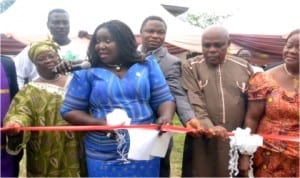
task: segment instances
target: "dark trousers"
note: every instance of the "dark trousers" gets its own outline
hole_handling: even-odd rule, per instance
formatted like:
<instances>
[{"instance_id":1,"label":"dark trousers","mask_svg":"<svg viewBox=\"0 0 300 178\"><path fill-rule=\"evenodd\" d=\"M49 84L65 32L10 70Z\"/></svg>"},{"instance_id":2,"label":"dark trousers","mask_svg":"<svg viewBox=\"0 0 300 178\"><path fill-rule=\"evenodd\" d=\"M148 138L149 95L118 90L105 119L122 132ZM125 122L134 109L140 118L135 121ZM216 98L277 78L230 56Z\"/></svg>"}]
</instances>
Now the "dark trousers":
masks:
<instances>
[{"instance_id":1,"label":"dark trousers","mask_svg":"<svg viewBox=\"0 0 300 178\"><path fill-rule=\"evenodd\" d=\"M164 158L161 158L160 165L160 177L170 177L170 172L171 168L170 163L170 158L171 152L173 145L173 138L171 138L168 148L166 155Z\"/></svg>"}]
</instances>

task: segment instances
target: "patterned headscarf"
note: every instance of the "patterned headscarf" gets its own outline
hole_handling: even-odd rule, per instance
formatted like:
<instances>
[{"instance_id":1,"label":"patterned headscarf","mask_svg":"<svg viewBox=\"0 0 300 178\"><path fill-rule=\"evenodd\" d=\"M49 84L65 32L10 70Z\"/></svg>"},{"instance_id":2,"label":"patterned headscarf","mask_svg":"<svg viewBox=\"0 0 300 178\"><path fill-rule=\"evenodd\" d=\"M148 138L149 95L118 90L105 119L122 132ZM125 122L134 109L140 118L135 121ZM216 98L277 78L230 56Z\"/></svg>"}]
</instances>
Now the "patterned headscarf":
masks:
<instances>
[{"instance_id":1,"label":"patterned headscarf","mask_svg":"<svg viewBox=\"0 0 300 178\"><path fill-rule=\"evenodd\" d=\"M59 45L52 40L51 37L47 37L49 38L46 40L35 42L31 44L30 43L30 48L28 52L28 54L29 58L33 61L36 60L37 56L41 53L45 51L46 51L50 50L56 53L58 53L59 48L60 49Z\"/></svg>"}]
</instances>

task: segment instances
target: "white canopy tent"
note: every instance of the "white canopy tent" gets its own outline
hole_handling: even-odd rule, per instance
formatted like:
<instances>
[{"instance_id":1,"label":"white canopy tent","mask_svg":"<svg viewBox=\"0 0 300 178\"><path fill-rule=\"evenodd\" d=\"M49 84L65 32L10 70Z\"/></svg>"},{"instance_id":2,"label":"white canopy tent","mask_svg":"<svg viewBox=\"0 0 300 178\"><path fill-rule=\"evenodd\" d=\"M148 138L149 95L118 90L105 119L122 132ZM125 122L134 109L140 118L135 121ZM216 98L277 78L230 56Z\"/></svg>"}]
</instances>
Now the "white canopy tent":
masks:
<instances>
[{"instance_id":1,"label":"white canopy tent","mask_svg":"<svg viewBox=\"0 0 300 178\"><path fill-rule=\"evenodd\" d=\"M145 18L150 15L156 15L160 16L167 22L168 30L166 38L166 42L179 47L192 51L201 52L201 39L202 29L183 22L166 11L160 4L168 4L168 0L154 0L150 1L142 0L111 0L107 1L95 0L17 0L7 11L0 15L1 33L11 34L18 40L26 43L43 38L48 34L48 30L46 26L47 15L50 10L54 8L64 8L70 13L71 28L70 37L76 38L79 30L86 30L91 34L97 25L105 21L113 19L117 19L122 21L129 25L135 34L139 34L140 25ZM208 1L190 0L171 0L179 4L185 5L190 8L187 13L205 12L210 13L215 13L220 15L233 14L223 24L231 34L250 34L273 35L284 35L296 28L300 28L300 15L299 10L300 4L299 0L278 0L273 2L257 0L212 0Z\"/></svg>"},{"instance_id":2,"label":"white canopy tent","mask_svg":"<svg viewBox=\"0 0 300 178\"><path fill-rule=\"evenodd\" d=\"M84 30L91 34L98 25L105 21L116 19L123 21L130 27L135 34L139 34L140 27L142 22L147 16L154 15L161 16L166 22L168 26L166 41L177 46L187 49L190 49L189 42L184 40L189 40L190 36L195 36L199 41L198 50L200 50L200 38L202 30L187 23L183 22L172 15L163 8L158 0L147 1L135 0L111 0L107 1L95 0L18 0L6 11L0 15L1 33L10 34L20 41L27 42L38 40L48 35L49 33L46 25L48 12L54 8L62 8L68 11L70 15L70 24L71 28L70 35L71 38L77 37L77 35L80 30Z\"/></svg>"},{"instance_id":3,"label":"white canopy tent","mask_svg":"<svg viewBox=\"0 0 300 178\"><path fill-rule=\"evenodd\" d=\"M300 4L300 0L282 0L270 1L252 0L250 1L242 1L236 2L241 4L240 7L234 15L224 22L223 26L226 26L230 33L249 34L276 35L284 35L288 33L297 28L300 28L300 10L299 12Z\"/></svg>"}]
</instances>

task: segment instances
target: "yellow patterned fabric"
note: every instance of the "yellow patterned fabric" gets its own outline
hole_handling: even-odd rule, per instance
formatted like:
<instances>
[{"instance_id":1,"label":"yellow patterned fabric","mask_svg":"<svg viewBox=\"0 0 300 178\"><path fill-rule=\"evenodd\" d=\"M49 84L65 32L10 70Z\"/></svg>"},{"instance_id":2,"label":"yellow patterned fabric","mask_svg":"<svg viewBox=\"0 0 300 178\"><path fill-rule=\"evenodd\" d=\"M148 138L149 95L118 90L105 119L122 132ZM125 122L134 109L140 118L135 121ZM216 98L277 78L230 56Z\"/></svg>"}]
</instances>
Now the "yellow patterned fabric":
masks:
<instances>
[{"instance_id":1,"label":"yellow patterned fabric","mask_svg":"<svg viewBox=\"0 0 300 178\"><path fill-rule=\"evenodd\" d=\"M56 53L58 53L58 51L60 48L58 44L56 43L49 37L47 40L41 41L36 42L31 44L28 53L29 58L33 61L36 60L37 57L41 52L50 50Z\"/></svg>"},{"instance_id":2,"label":"yellow patterned fabric","mask_svg":"<svg viewBox=\"0 0 300 178\"><path fill-rule=\"evenodd\" d=\"M24 148L24 155L27 156L27 161L22 164L21 165L20 175L24 176L25 171L28 177L84 177L85 175L84 158L81 140L83 135L78 132L76 133L68 131L37 131L29 132L25 131L24 134L18 137L8 137L8 144L10 147L6 148L11 155L20 151ZM64 88L55 85L33 82L24 87L14 98L6 116L4 122L13 121L17 122L24 126L58 126L69 125L66 121L62 119L59 111L61 106L64 94Z\"/></svg>"}]
</instances>

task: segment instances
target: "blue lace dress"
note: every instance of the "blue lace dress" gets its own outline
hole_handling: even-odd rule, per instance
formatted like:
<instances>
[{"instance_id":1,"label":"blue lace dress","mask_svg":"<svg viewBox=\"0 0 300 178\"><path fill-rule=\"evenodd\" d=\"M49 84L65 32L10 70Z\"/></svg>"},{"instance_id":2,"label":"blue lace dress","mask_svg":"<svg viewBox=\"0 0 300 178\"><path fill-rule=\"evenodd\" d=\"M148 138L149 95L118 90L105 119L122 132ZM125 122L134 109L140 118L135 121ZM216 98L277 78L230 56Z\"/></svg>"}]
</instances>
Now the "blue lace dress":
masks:
<instances>
[{"instance_id":1,"label":"blue lace dress","mask_svg":"<svg viewBox=\"0 0 300 178\"><path fill-rule=\"evenodd\" d=\"M61 111L62 115L72 110L79 110L91 113L95 118L103 118L115 108L120 108L126 111L131 121L131 125L142 124L150 124L155 122L156 116L156 111L159 105L167 101L174 101L163 75L155 58L149 55L145 62L132 65L124 76L120 78L110 71L102 68L94 68L75 72L73 78L70 83L67 92ZM126 130L119 130L117 139L108 138L103 132L87 132L85 139L85 145L88 173L90 177L144 177L159 177L160 158L156 158L146 161L137 161L128 159L127 156L130 144L130 139Z\"/></svg>"}]
</instances>

